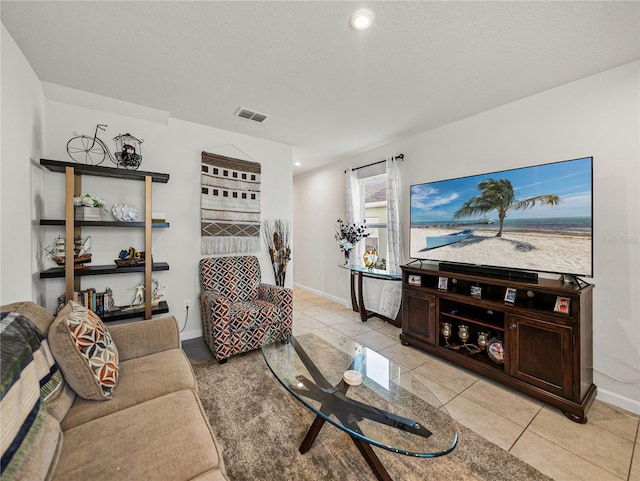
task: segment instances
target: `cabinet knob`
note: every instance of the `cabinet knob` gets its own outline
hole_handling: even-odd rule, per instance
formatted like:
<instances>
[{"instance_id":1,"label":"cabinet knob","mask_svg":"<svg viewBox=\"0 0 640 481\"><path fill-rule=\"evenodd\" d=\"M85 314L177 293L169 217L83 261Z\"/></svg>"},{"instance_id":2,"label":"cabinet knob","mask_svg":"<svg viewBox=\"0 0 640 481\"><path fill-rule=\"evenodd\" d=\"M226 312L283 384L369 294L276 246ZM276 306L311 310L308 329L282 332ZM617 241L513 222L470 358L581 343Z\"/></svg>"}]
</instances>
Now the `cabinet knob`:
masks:
<instances>
[{"instance_id":1,"label":"cabinet knob","mask_svg":"<svg viewBox=\"0 0 640 481\"><path fill-rule=\"evenodd\" d=\"M429 302L429 307L431 308L435 306L435 303L431 302Z\"/></svg>"},{"instance_id":2,"label":"cabinet knob","mask_svg":"<svg viewBox=\"0 0 640 481\"><path fill-rule=\"evenodd\" d=\"M509 325L509 327L511 330L515 330L517 327L518 326L514 323L513 323Z\"/></svg>"}]
</instances>

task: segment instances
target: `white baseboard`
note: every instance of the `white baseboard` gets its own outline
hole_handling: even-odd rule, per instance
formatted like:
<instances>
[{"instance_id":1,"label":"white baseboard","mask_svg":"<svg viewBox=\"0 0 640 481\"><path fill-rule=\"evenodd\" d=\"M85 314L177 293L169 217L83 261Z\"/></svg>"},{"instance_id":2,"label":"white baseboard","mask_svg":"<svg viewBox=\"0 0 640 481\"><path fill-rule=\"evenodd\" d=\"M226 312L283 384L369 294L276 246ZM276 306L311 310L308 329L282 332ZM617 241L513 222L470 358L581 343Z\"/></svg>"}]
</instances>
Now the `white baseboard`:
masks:
<instances>
[{"instance_id":1,"label":"white baseboard","mask_svg":"<svg viewBox=\"0 0 640 481\"><path fill-rule=\"evenodd\" d=\"M186 340L193 339L200 337L202 337L202 331L201 329L197 329L195 330L185 331L180 334L181 339L182 341Z\"/></svg>"},{"instance_id":2,"label":"white baseboard","mask_svg":"<svg viewBox=\"0 0 640 481\"><path fill-rule=\"evenodd\" d=\"M637 415L640 415L640 400L633 399L625 397L609 391L598 388L598 390L596 398L601 401L614 405L631 412Z\"/></svg>"},{"instance_id":3,"label":"white baseboard","mask_svg":"<svg viewBox=\"0 0 640 481\"><path fill-rule=\"evenodd\" d=\"M295 282L292 284L296 287L312 293L317 295L331 300L338 303L346 304L347 300L334 296L325 293L309 287Z\"/></svg>"}]
</instances>

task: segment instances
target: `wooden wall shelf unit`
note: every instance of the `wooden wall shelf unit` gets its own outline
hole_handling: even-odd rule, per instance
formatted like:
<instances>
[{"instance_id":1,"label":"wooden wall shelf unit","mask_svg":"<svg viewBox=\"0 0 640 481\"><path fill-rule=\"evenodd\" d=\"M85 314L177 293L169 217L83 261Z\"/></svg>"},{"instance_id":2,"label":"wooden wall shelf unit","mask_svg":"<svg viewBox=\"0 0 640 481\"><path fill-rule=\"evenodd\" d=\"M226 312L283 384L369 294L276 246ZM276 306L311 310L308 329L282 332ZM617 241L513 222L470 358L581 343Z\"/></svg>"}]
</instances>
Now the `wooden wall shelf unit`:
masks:
<instances>
[{"instance_id":1,"label":"wooden wall shelf unit","mask_svg":"<svg viewBox=\"0 0 640 481\"><path fill-rule=\"evenodd\" d=\"M81 239L81 227L134 228L145 228L145 256L148 261L141 265L130 267L118 267L114 264L108 265L91 265L76 269L71 262L64 267L50 268L40 273L41 279L65 277L66 283L65 293L67 299L71 299L74 291L81 291L80 278L85 276L122 274L134 272L144 272L145 300L145 307L134 310L121 310L108 313L102 317L104 321L109 321L143 317L148 320L153 314L168 313L168 304L162 300L159 305L152 308L151 300L152 296L151 275L153 271L169 270L169 264L162 262L151 262L152 256L152 228L169 228L169 222L152 222L152 183L168 183L170 174L89 165L45 159L41 159L40 164L51 172L65 173L65 219L40 219L40 226L64 226L66 239ZM141 222L95 221L76 221L73 198L82 193L81 180L84 175L140 181L145 182L145 220ZM73 257L73 243L67 241L65 257L69 259Z\"/></svg>"},{"instance_id":2,"label":"wooden wall shelf unit","mask_svg":"<svg viewBox=\"0 0 640 481\"><path fill-rule=\"evenodd\" d=\"M403 322L400 338L404 345L412 345L543 401L562 410L573 421L587 423L587 412L596 396L596 387L593 383L592 322L593 285L588 284L581 286L563 284L560 280L540 279L535 283L485 277L471 274L442 271L436 267L402 266ZM475 354L465 347L452 348L463 344L457 335L460 324L468 326L470 336L467 343L477 345L478 332L486 332L504 342L504 361L501 365L493 361L484 349ZM569 308L567 313L555 312L557 297L569 298ZM441 323L451 323L451 337L447 340L442 336ZM516 289L515 303L505 302L506 288ZM472 286L481 289L480 297L470 295ZM446 288L440 289L440 280L447 277Z\"/></svg>"}]
</instances>

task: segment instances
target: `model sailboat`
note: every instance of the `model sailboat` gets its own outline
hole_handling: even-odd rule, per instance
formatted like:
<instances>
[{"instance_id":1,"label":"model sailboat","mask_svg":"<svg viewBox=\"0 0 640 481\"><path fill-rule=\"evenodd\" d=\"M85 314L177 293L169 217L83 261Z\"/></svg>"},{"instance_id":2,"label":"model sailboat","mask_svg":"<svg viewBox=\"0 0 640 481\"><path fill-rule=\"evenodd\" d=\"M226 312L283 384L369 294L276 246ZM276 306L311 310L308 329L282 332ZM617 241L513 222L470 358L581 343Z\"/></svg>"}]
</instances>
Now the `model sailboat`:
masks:
<instances>
[{"instance_id":1,"label":"model sailboat","mask_svg":"<svg viewBox=\"0 0 640 481\"><path fill-rule=\"evenodd\" d=\"M60 236L57 237L52 244L44 248L45 252L48 254L52 261L61 266L64 266L66 261L65 257L66 253L65 248L65 239ZM74 240L74 264L83 264L91 261L92 255L89 251L90 249L90 236L83 239Z\"/></svg>"}]
</instances>

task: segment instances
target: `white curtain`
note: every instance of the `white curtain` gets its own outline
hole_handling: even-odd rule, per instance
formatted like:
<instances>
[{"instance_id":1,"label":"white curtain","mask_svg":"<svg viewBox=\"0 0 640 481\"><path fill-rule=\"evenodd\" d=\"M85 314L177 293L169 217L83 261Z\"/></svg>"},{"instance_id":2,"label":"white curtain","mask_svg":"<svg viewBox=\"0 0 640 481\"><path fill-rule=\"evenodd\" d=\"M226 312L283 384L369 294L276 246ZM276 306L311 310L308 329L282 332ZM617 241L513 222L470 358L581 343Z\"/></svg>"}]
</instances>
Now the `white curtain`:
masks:
<instances>
[{"instance_id":1,"label":"white curtain","mask_svg":"<svg viewBox=\"0 0 640 481\"><path fill-rule=\"evenodd\" d=\"M346 223L351 224L356 223L361 224L363 221L363 211L364 201L361 190L357 172L351 168L347 168L346 175ZM361 265L364 252L365 243L363 239L355 245L351 252L350 263Z\"/></svg>"},{"instance_id":2,"label":"white curtain","mask_svg":"<svg viewBox=\"0 0 640 481\"><path fill-rule=\"evenodd\" d=\"M388 250L387 270L400 273L400 267L404 262L404 255L401 224L400 219L399 199L400 195L399 162L394 160L394 156L386 156L386 163L387 201L387 213L388 217L387 224Z\"/></svg>"},{"instance_id":3,"label":"white curtain","mask_svg":"<svg viewBox=\"0 0 640 481\"><path fill-rule=\"evenodd\" d=\"M402 233L400 219L399 200L400 190L398 166L399 162L395 161L393 156L386 156L387 207L387 229L388 249L387 270L393 272L401 272L400 266L404 261L404 254L402 240ZM395 281L386 281L381 293L380 304L380 313L390 318L395 318L400 307L402 293L401 292L401 282Z\"/></svg>"}]
</instances>

